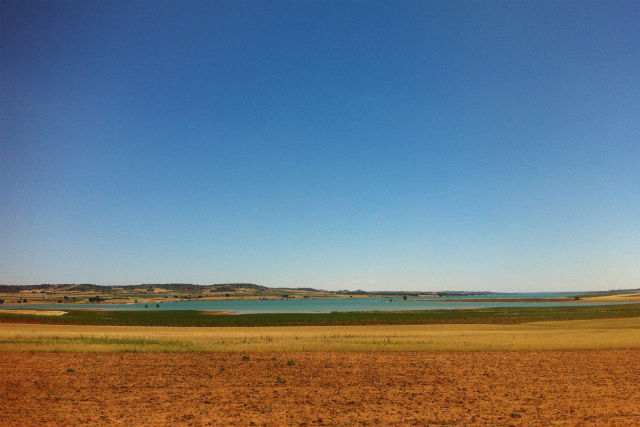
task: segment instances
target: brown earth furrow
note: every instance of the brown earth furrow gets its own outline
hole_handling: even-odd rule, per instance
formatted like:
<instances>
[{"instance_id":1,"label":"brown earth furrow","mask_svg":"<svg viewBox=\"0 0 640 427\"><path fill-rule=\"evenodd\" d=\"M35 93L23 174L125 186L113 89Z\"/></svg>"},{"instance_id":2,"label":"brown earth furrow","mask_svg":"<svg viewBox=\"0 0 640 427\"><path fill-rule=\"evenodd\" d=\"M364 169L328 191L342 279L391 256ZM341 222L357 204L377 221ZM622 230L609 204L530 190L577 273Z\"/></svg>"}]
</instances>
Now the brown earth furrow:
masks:
<instances>
[{"instance_id":1,"label":"brown earth furrow","mask_svg":"<svg viewBox=\"0 0 640 427\"><path fill-rule=\"evenodd\" d=\"M248 359L242 354L217 353L153 354L109 353L0 353L0 426L129 426L300 426L304 425L363 426L430 426L453 425L494 426L640 426L640 349L633 350L391 353L252 353Z\"/></svg>"}]
</instances>

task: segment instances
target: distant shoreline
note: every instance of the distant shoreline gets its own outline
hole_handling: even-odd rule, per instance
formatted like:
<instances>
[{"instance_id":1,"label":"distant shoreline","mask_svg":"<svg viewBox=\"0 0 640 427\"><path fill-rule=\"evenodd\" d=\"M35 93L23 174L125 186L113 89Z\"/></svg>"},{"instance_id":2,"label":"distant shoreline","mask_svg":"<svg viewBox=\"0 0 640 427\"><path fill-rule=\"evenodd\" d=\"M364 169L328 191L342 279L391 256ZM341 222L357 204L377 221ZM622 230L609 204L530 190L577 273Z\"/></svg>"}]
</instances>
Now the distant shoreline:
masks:
<instances>
[{"instance_id":1,"label":"distant shoreline","mask_svg":"<svg viewBox=\"0 0 640 427\"><path fill-rule=\"evenodd\" d=\"M582 299L576 299L573 297L558 297L554 298L457 298L421 299L407 299L407 301L418 301L441 302L574 302L578 303L583 302L589 302Z\"/></svg>"}]
</instances>

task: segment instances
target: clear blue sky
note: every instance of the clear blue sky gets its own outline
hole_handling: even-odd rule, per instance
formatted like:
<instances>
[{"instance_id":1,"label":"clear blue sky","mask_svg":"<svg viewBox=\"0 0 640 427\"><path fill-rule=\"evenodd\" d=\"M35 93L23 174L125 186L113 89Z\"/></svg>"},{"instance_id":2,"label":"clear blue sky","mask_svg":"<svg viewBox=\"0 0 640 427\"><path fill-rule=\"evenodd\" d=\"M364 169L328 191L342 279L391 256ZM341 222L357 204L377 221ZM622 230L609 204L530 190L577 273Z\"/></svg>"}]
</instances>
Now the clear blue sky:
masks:
<instances>
[{"instance_id":1,"label":"clear blue sky","mask_svg":"<svg viewBox=\"0 0 640 427\"><path fill-rule=\"evenodd\" d=\"M309 286L330 289L449 289L535 291L640 287L640 2L518 2L168 2L2 1L0 33L0 283L62 283L135 284L145 282L190 282L203 284L246 281L272 286Z\"/></svg>"}]
</instances>

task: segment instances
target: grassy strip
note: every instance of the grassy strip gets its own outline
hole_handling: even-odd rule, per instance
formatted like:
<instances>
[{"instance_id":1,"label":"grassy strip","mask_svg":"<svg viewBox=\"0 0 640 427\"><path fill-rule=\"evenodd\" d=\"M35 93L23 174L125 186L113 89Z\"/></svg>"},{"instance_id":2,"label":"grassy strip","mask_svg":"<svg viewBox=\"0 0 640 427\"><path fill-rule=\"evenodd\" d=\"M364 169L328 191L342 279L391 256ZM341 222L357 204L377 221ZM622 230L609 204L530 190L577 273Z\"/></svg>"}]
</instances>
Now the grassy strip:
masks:
<instances>
[{"instance_id":1,"label":"grassy strip","mask_svg":"<svg viewBox=\"0 0 640 427\"><path fill-rule=\"evenodd\" d=\"M634 348L640 348L640 317L628 318L541 322L518 324L460 324L428 325L307 326L303 328L294 326L215 328L123 326L0 324L0 351L88 352L277 352L318 351L444 351L547 350Z\"/></svg>"},{"instance_id":2,"label":"grassy strip","mask_svg":"<svg viewBox=\"0 0 640 427\"><path fill-rule=\"evenodd\" d=\"M480 309L407 311L395 312L343 312L321 313L277 313L230 315L215 315L191 310L177 311L95 311L71 310L65 316L41 316L7 313L0 312L0 322L9 323L31 323L89 325L150 326L287 326L358 325L433 324L462 323L485 323L510 324L527 322L557 320L603 319L612 318L640 317L640 304L616 305L540 307L504 307Z\"/></svg>"},{"instance_id":3,"label":"grassy strip","mask_svg":"<svg viewBox=\"0 0 640 427\"><path fill-rule=\"evenodd\" d=\"M125 337L103 336L53 336L21 335L23 336L5 337L0 338L0 350L38 351L57 352L93 351L138 352L188 352L201 350L190 341L148 339Z\"/></svg>"}]
</instances>

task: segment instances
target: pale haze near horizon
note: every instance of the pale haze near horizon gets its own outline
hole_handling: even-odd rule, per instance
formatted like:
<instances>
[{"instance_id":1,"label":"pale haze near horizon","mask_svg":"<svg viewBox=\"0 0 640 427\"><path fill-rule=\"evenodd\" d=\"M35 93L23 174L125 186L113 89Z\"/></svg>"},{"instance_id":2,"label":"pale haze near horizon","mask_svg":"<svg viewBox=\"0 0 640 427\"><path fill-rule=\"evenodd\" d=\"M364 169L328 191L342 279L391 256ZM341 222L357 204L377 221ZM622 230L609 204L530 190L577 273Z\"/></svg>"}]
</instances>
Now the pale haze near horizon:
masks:
<instances>
[{"instance_id":1,"label":"pale haze near horizon","mask_svg":"<svg viewBox=\"0 0 640 427\"><path fill-rule=\"evenodd\" d=\"M92 2L2 2L0 34L0 284L87 283L105 284L250 282L268 286L379 290L571 291L640 288L640 7L637 2L556 2L514 3L440 2L365 3L285 2Z\"/></svg>"}]
</instances>

